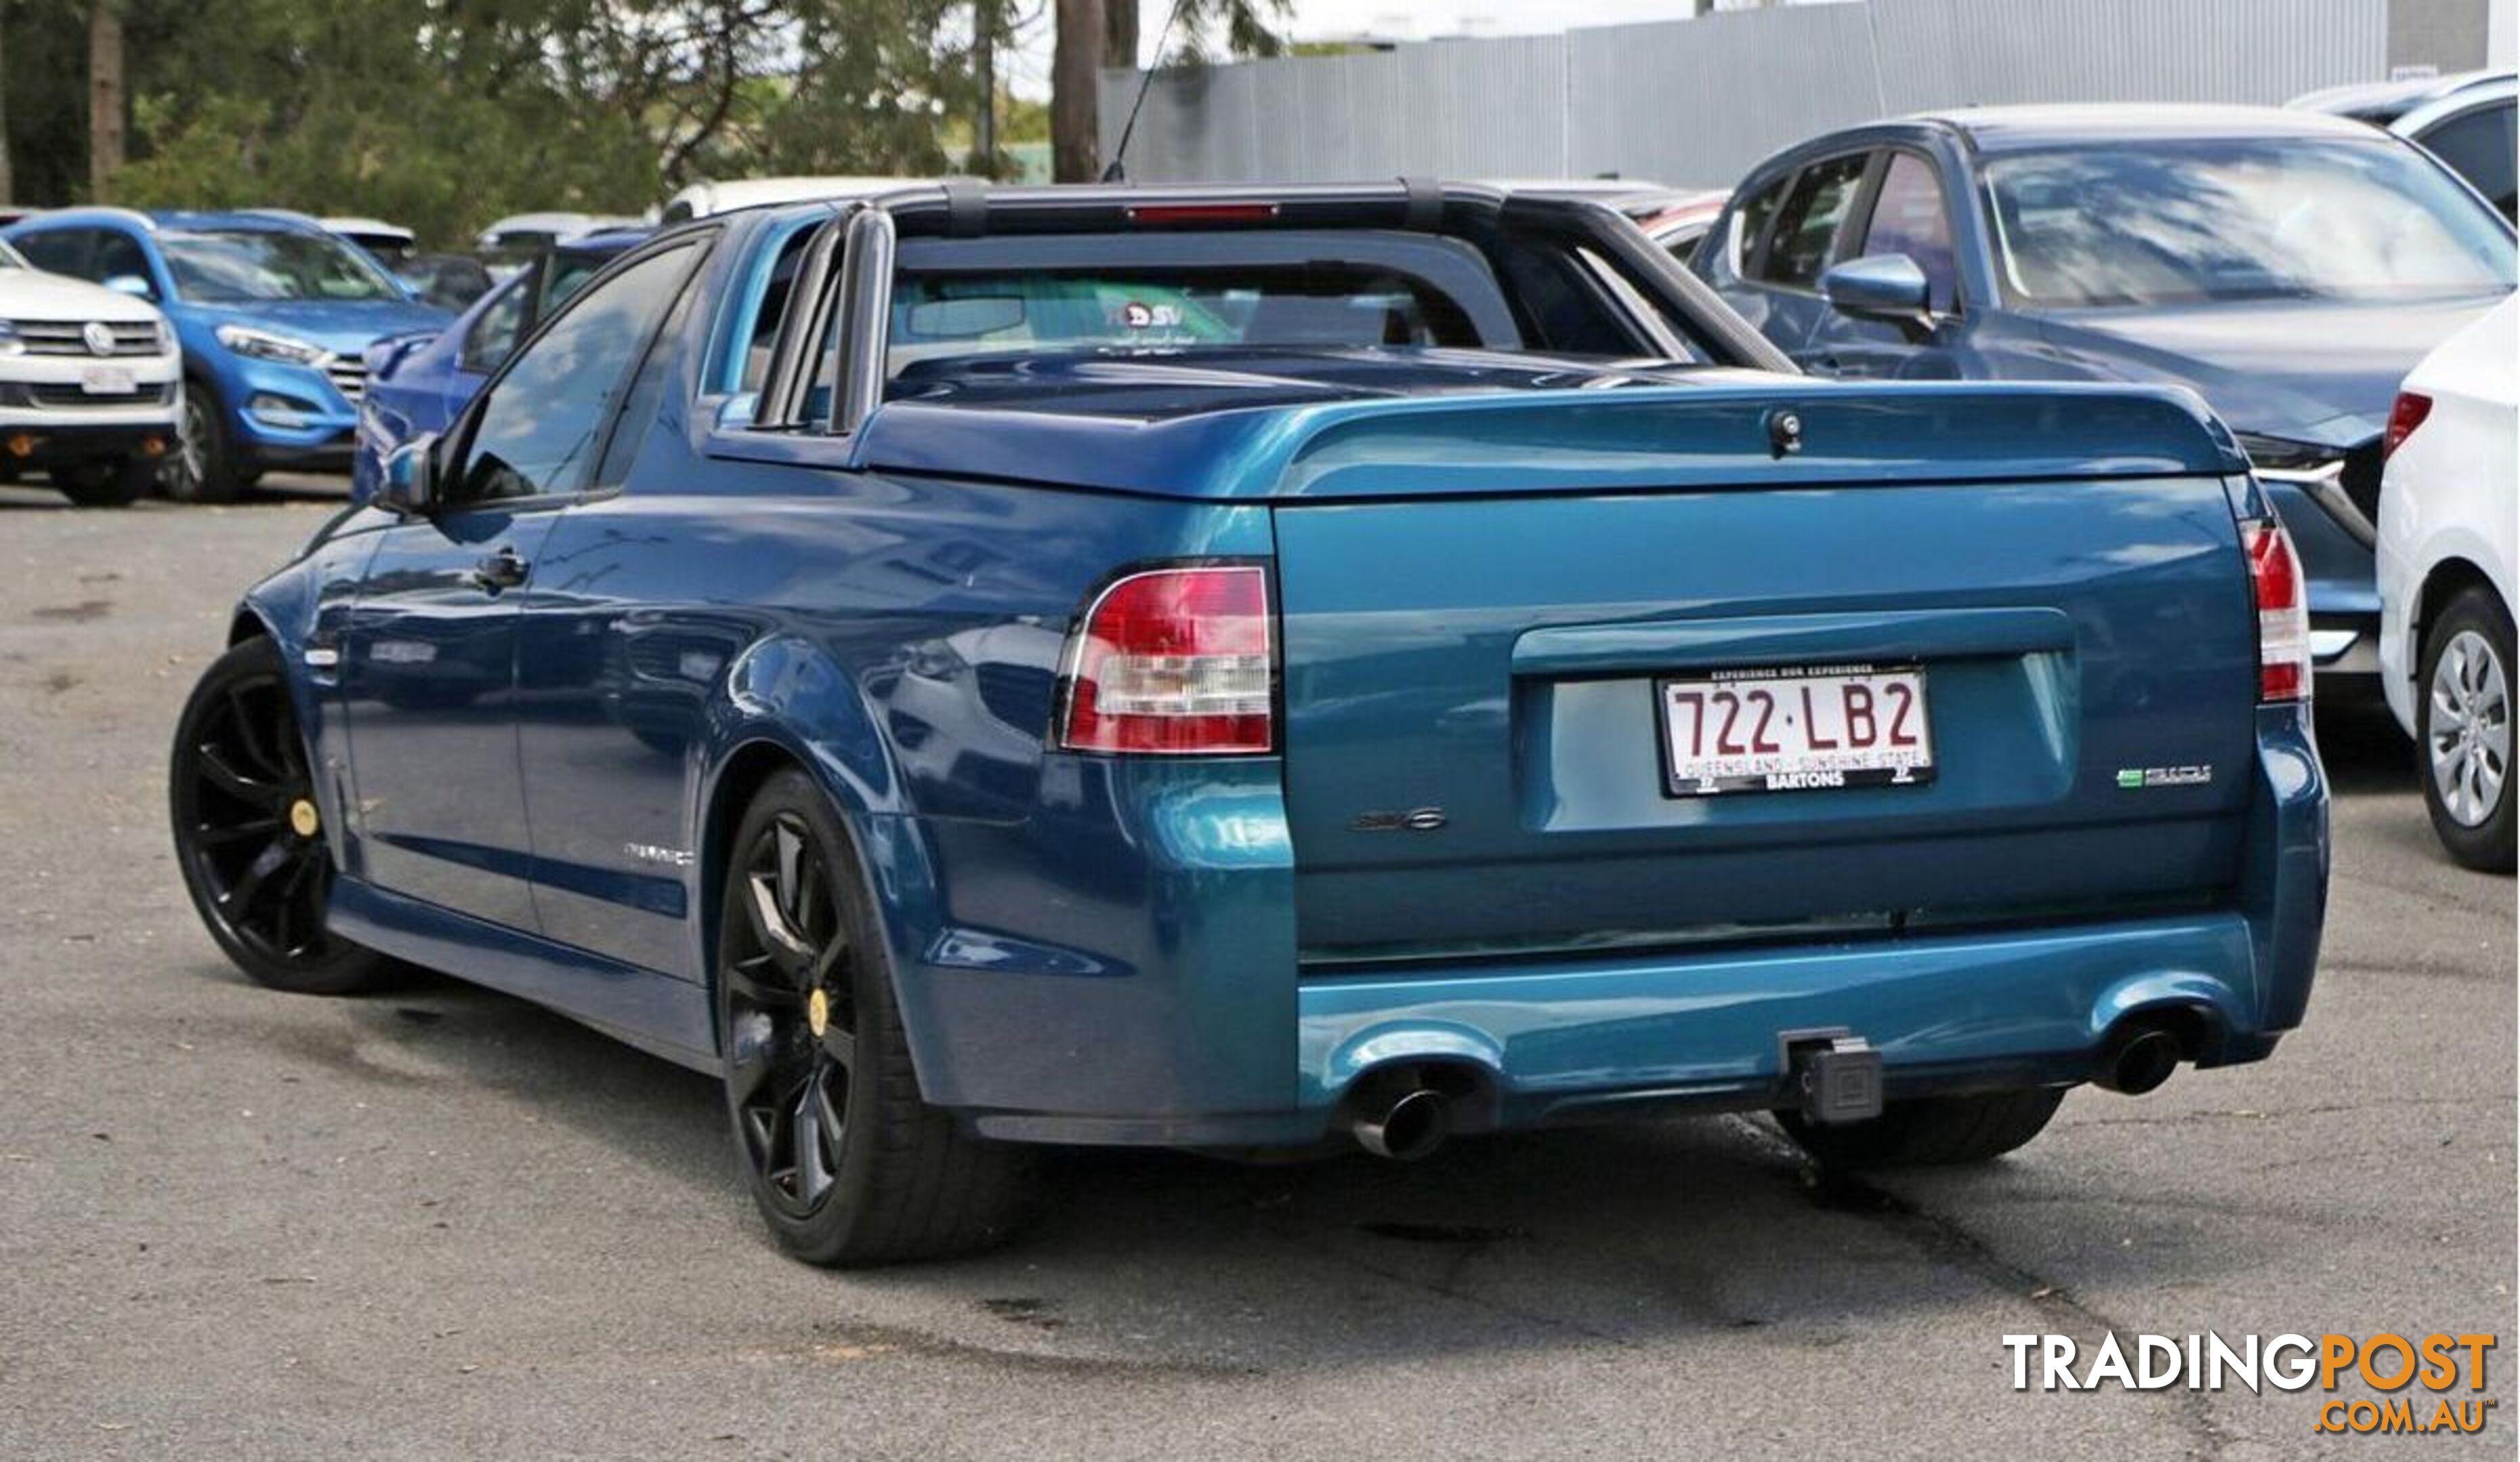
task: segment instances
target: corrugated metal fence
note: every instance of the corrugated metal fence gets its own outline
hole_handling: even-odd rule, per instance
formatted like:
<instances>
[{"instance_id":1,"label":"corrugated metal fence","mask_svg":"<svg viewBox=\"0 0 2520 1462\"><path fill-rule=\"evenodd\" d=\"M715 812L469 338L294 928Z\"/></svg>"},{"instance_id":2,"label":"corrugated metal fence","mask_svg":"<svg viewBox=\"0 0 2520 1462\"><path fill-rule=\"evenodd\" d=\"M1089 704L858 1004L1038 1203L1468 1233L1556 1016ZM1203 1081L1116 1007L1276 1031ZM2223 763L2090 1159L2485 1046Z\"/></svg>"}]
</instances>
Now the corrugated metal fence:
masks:
<instances>
[{"instance_id":1,"label":"corrugated metal fence","mask_svg":"<svg viewBox=\"0 0 2520 1462\"><path fill-rule=\"evenodd\" d=\"M1685 185L1727 185L1767 153L1821 131L1885 114L1975 103L2139 100L2276 103L2309 88L2386 75L2388 17L2386 0L1849 0L1717 14L1690 21L1573 30L1564 35L1417 43L1382 52L1243 63L1158 74L1130 147L1129 174L1140 181L1279 179L1320 181L1415 174L1467 177L1585 176L1609 173ZM1100 99L1104 152L1115 146L1137 87L1138 72L1106 72Z\"/></svg>"}]
</instances>

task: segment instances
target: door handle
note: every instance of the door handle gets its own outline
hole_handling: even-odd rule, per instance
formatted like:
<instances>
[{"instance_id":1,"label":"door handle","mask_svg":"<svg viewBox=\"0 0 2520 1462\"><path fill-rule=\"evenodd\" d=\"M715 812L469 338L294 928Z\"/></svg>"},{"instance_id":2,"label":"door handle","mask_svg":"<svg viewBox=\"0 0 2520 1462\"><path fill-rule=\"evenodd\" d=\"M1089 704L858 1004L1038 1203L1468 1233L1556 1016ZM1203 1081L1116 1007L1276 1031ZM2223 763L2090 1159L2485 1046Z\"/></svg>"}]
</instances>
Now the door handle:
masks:
<instances>
[{"instance_id":1,"label":"door handle","mask_svg":"<svg viewBox=\"0 0 2520 1462\"><path fill-rule=\"evenodd\" d=\"M530 567L511 546L503 545L497 551L481 560L466 576L468 581L486 594L494 595L524 582Z\"/></svg>"}]
</instances>

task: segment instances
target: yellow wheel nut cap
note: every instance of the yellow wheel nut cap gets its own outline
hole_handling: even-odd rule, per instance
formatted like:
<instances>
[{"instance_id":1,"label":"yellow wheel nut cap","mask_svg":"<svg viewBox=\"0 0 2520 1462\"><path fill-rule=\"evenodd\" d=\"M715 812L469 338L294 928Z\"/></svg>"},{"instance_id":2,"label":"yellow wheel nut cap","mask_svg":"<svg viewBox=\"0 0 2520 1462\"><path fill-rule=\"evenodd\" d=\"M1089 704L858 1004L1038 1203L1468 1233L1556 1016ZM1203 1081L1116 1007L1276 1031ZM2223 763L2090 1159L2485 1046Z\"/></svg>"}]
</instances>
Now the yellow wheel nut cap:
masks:
<instances>
[{"instance_id":1,"label":"yellow wheel nut cap","mask_svg":"<svg viewBox=\"0 0 2520 1462\"><path fill-rule=\"evenodd\" d=\"M293 832L301 838L313 838L321 827L318 811L311 800L301 798L292 802L289 811L290 824Z\"/></svg>"},{"instance_id":2,"label":"yellow wheel nut cap","mask_svg":"<svg viewBox=\"0 0 2520 1462\"><path fill-rule=\"evenodd\" d=\"M807 1009L809 1026L814 1037L821 1038L826 1031L829 1021L829 1002L824 990L817 988L810 993Z\"/></svg>"}]
</instances>

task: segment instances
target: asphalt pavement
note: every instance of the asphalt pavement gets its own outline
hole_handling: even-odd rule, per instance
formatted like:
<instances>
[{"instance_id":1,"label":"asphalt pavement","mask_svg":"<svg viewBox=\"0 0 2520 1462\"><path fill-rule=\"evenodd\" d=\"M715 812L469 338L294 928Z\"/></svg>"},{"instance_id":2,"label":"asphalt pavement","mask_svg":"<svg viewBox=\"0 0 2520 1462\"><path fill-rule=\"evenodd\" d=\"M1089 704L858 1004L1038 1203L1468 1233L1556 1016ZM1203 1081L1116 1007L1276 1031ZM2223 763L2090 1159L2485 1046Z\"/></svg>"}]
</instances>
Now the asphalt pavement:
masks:
<instances>
[{"instance_id":1,"label":"asphalt pavement","mask_svg":"<svg viewBox=\"0 0 2520 1462\"><path fill-rule=\"evenodd\" d=\"M1821 1185L1765 1122L1731 1119L1453 1144L1425 1164L1244 1167L1166 1153L1061 1156L1050 1218L1020 1244L979 1260L844 1276L798 1267L770 1250L736 1179L714 1085L518 1001L433 978L382 997L328 1002L259 990L226 965L194 921L167 848L162 766L178 702L219 644L234 595L320 524L339 488L296 479L279 499L231 508L72 512L39 490L0 489L0 1457L1584 1457L2510 1456L2515 1446L2515 886L2449 865L2427 829L2405 744L2374 708L2324 707L2321 735L2337 787L2335 891L2310 1021L2265 1065L2182 1075L2141 1100L2078 1091L2041 1141L1986 1170ZM2485 1435L2391 1440L2317 1434L2317 1393L2016 1393L2002 1335L2496 1333Z\"/></svg>"}]
</instances>

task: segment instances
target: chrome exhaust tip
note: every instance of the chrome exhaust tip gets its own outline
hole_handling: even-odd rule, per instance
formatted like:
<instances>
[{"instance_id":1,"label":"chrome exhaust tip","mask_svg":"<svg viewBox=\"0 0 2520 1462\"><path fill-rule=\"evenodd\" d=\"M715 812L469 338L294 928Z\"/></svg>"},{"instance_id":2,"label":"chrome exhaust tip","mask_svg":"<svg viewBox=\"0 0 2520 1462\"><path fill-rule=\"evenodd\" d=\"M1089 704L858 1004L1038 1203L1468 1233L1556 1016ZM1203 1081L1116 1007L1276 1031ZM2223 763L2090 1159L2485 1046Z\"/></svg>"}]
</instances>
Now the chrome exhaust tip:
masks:
<instances>
[{"instance_id":1,"label":"chrome exhaust tip","mask_svg":"<svg viewBox=\"0 0 2520 1462\"><path fill-rule=\"evenodd\" d=\"M2148 1026L2127 1029L2114 1037L2099 1064L2093 1079L2101 1088L2131 1096L2142 1095L2157 1089L2173 1074L2184 1054L2182 1041L2166 1029Z\"/></svg>"},{"instance_id":2,"label":"chrome exhaust tip","mask_svg":"<svg viewBox=\"0 0 2520 1462\"><path fill-rule=\"evenodd\" d=\"M1412 1162L1428 1156L1440 1146L1450 1132L1446 1099L1435 1090L1416 1088L1401 1093L1377 1111L1357 1119L1351 1129L1363 1150L1376 1157L1399 1162Z\"/></svg>"}]
</instances>

